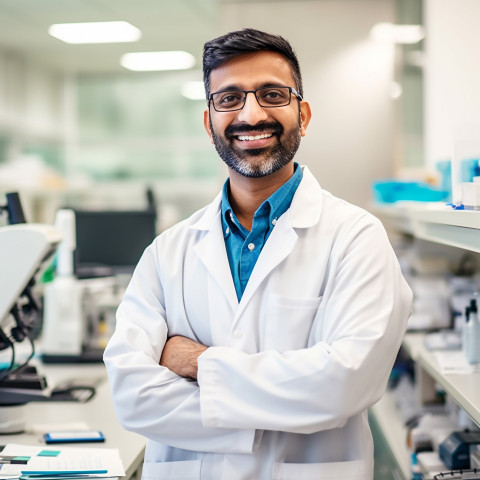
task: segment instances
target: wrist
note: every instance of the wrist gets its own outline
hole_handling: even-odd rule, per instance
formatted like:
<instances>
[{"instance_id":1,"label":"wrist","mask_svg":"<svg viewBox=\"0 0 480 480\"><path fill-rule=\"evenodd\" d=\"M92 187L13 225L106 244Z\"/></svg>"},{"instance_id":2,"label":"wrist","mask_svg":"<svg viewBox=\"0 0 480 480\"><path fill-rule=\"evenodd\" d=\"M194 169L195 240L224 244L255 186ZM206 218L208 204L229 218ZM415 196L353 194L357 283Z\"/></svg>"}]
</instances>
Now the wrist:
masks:
<instances>
[{"instance_id":1,"label":"wrist","mask_svg":"<svg viewBox=\"0 0 480 480\"><path fill-rule=\"evenodd\" d=\"M202 353L203 354L206 351L208 347L205 346L200 344L197 344L197 345L194 352L192 352L192 357L190 367L190 371L189 376L190 376L195 379L197 379L198 369L198 359Z\"/></svg>"}]
</instances>

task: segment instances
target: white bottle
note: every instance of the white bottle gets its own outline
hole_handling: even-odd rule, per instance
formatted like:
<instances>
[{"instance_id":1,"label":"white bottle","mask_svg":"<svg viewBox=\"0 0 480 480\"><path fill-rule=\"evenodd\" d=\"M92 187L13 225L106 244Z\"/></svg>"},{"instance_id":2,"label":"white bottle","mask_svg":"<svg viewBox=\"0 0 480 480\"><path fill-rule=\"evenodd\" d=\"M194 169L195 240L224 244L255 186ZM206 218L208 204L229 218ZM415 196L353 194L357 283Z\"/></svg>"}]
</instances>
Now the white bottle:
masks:
<instances>
[{"instance_id":1,"label":"white bottle","mask_svg":"<svg viewBox=\"0 0 480 480\"><path fill-rule=\"evenodd\" d=\"M469 330L470 312L470 306L467 306L465 310L465 315L462 330L462 349L465 355L466 356L467 356L468 334Z\"/></svg>"},{"instance_id":2,"label":"white bottle","mask_svg":"<svg viewBox=\"0 0 480 480\"><path fill-rule=\"evenodd\" d=\"M81 303L82 299L80 283L73 273L73 255L76 247L75 214L73 210L67 209L62 209L57 212L55 224L62 233L63 239L57 250L57 258L56 275L53 281L45 285L44 294L44 319L42 335L42 352L44 356L59 356L63 355L76 356L82 354L83 344L83 324Z\"/></svg>"},{"instance_id":3,"label":"white bottle","mask_svg":"<svg viewBox=\"0 0 480 480\"><path fill-rule=\"evenodd\" d=\"M469 320L466 326L466 338L466 355L467 359L470 364L476 364L480 363L480 320L479 322L477 303L475 299L472 299L470 305L470 311Z\"/></svg>"}]
</instances>

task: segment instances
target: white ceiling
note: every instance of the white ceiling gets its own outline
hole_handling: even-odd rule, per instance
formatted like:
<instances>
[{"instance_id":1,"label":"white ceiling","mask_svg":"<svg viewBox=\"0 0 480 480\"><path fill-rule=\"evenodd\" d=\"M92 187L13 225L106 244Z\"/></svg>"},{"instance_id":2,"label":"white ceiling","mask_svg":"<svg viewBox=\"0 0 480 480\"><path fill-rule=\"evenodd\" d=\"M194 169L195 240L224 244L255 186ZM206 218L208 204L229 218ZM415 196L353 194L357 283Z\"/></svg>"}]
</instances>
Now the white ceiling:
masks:
<instances>
[{"instance_id":1,"label":"white ceiling","mask_svg":"<svg viewBox=\"0 0 480 480\"><path fill-rule=\"evenodd\" d=\"M200 66L203 43L217 34L219 0L0 0L0 51L14 53L59 71L82 72L104 72L125 71L119 64L120 56L124 53L138 51L185 50L195 55ZM47 31L50 24L89 21L108 21L119 20L127 21L142 30L142 37L138 42L130 43L87 45L70 45L50 36Z\"/></svg>"}]
</instances>

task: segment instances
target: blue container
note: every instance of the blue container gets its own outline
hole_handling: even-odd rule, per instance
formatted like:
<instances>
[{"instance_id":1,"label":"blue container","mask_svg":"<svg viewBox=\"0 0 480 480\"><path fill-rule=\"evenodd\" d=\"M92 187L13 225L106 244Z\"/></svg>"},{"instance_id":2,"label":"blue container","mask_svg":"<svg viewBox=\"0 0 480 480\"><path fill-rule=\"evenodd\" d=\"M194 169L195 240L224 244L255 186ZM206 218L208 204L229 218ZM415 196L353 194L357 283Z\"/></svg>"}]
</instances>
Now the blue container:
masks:
<instances>
[{"instance_id":1,"label":"blue container","mask_svg":"<svg viewBox=\"0 0 480 480\"><path fill-rule=\"evenodd\" d=\"M374 182L372 188L375 201L382 203L394 203L398 201L438 202L447 200L449 195L449 191L438 189L426 183L420 182L416 182L389 180Z\"/></svg>"}]
</instances>

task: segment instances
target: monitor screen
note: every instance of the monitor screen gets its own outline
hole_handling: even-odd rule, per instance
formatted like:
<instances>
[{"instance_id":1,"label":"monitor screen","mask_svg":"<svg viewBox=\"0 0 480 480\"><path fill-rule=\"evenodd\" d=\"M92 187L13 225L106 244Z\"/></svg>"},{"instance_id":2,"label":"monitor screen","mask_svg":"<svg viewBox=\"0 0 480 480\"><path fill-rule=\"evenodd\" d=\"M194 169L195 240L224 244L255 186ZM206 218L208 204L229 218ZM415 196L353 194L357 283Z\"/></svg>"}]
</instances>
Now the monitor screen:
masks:
<instances>
[{"instance_id":1,"label":"monitor screen","mask_svg":"<svg viewBox=\"0 0 480 480\"><path fill-rule=\"evenodd\" d=\"M76 234L75 273L80 278L100 276L108 274L125 273L131 273L146 247L152 242L156 235L156 214L155 210L131 211L111 211L79 210L75 209L76 223Z\"/></svg>"}]
</instances>

